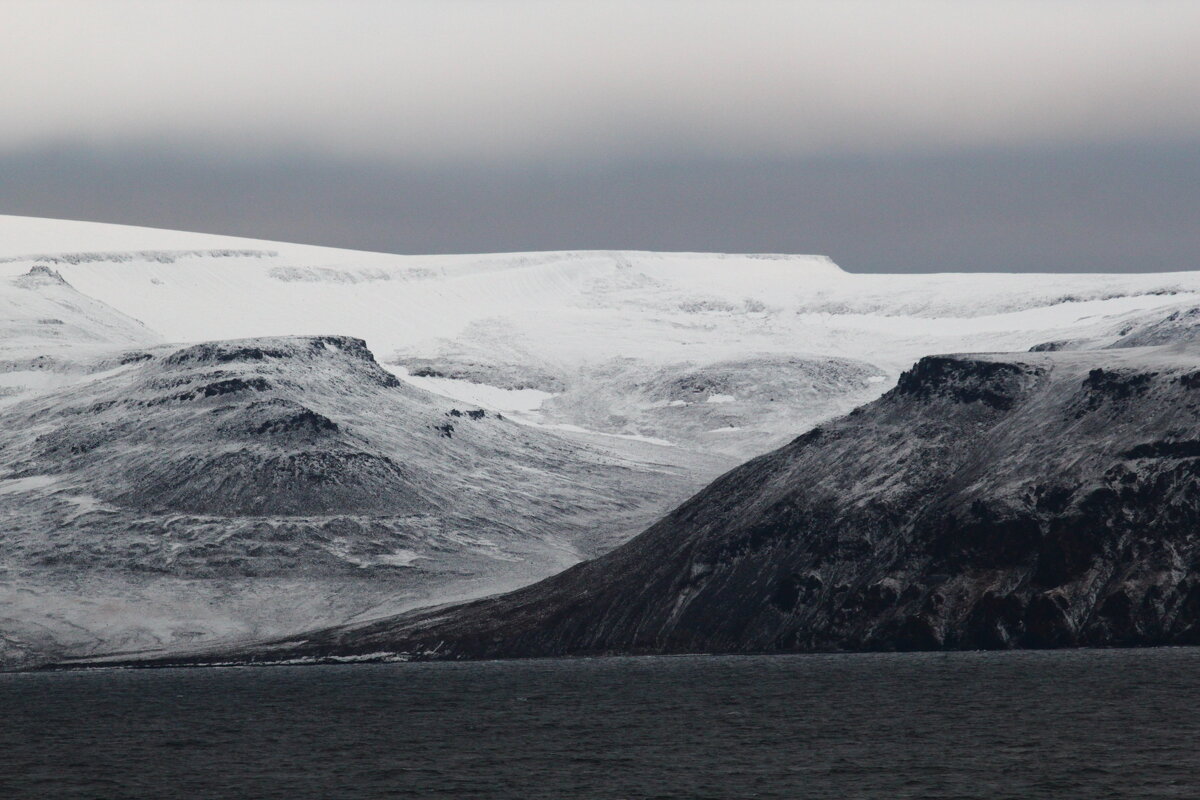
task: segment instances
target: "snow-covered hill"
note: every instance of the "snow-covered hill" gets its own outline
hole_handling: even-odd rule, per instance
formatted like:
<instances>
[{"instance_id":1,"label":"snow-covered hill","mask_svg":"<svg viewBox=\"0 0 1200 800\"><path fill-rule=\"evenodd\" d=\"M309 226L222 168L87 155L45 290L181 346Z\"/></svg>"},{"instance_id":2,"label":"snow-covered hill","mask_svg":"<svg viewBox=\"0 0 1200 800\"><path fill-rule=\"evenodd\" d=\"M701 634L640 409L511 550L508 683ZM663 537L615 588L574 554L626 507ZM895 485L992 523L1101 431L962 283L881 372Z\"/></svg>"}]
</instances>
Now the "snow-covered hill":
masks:
<instances>
[{"instance_id":1,"label":"snow-covered hill","mask_svg":"<svg viewBox=\"0 0 1200 800\"><path fill-rule=\"evenodd\" d=\"M378 365L360 339L328 336L265 338L128 350L110 359L108 368L0 409L0 516L5 530L0 572L0 661L75 653L160 649L212 640L259 638L384 610L485 593L528 582L606 550L638 529L670 496L680 500L694 488L691 472L666 464L643 463L514 422L493 411L462 407L401 382Z\"/></svg>"},{"instance_id":2,"label":"snow-covered hill","mask_svg":"<svg viewBox=\"0 0 1200 800\"><path fill-rule=\"evenodd\" d=\"M23 275L0 278L0 409L26 392L45 390L70 383L82 376L108 366L104 360L117 348L151 345L161 341L157 335L135 320L75 290L55 270L40 266Z\"/></svg>"}]
</instances>

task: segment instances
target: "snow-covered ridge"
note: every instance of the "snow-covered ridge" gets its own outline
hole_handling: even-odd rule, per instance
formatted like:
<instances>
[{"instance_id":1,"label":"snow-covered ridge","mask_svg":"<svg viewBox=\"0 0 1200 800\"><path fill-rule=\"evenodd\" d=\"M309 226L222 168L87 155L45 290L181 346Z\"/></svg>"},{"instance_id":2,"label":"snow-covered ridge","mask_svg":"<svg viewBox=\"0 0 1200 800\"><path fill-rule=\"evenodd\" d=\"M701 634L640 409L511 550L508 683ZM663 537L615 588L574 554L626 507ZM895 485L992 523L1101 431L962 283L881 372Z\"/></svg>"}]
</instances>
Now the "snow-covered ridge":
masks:
<instances>
[{"instance_id":1,"label":"snow-covered ridge","mask_svg":"<svg viewBox=\"0 0 1200 800\"><path fill-rule=\"evenodd\" d=\"M0 246L3 256L18 256L32 253L111 252L149 250L180 250L263 249L276 249L263 241L237 237L93 222L7 215L0 215ZM325 248L309 248L298 246L302 249L322 250Z\"/></svg>"},{"instance_id":2,"label":"snow-covered ridge","mask_svg":"<svg viewBox=\"0 0 1200 800\"><path fill-rule=\"evenodd\" d=\"M196 341L235 336L282 335L336 331L363 336L382 357L430 355L435 340L503 320L539 345L567 356L603 357L629 348L669 350L676 357L708 331L747 333L776 340L767 350L794 352L797 340L805 351L854 357L892 345L897 338L921 338L895 359L897 368L931 349L962 349L961 340L978 338L982 349L995 349L996 332L1030 331L1028 345L1101 317L1163 306L1200 296L1200 274L1192 272L1151 275L931 275L849 275L824 256L575 251L471 255L401 256L117 225L0 216L0 275L17 275L39 262L56 265L75 288L138 319L170 340ZM605 315L603 336L596 336L596 316ZM726 352L743 350L740 342Z\"/></svg>"}]
</instances>

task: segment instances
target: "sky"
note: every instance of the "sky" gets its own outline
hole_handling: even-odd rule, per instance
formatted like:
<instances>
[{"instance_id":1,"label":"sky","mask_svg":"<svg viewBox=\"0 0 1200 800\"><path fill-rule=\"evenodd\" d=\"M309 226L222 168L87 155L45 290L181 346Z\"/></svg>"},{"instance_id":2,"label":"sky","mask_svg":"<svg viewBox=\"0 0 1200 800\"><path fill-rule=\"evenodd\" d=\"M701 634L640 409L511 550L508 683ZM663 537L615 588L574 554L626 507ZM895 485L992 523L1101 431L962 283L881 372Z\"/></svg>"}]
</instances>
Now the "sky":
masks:
<instances>
[{"instance_id":1,"label":"sky","mask_svg":"<svg viewBox=\"0 0 1200 800\"><path fill-rule=\"evenodd\" d=\"M0 0L0 212L107 221L406 253L576 249L647 249L824 253L851 271L1145 271L1200 267L1200 2L1061 0L720 1L333 0Z\"/></svg>"}]
</instances>

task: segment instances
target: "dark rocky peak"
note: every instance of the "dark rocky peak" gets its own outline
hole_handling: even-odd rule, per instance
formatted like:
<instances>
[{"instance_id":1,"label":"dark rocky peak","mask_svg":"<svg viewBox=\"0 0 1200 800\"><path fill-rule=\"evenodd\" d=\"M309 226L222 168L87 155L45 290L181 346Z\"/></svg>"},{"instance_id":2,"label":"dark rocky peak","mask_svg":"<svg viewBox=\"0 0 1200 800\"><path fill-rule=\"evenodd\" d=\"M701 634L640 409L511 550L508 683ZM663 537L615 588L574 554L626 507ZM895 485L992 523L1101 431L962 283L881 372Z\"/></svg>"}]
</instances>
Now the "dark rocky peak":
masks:
<instances>
[{"instance_id":1,"label":"dark rocky peak","mask_svg":"<svg viewBox=\"0 0 1200 800\"><path fill-rule=\"evenodd\" d=\"M245 432L255 436L290 437L305 436L322 436L338 432L341 428L336 422L300 403L288 399L274 398L269 400L250 403L242 412L242 420Z\"/></svg>"},{"instance_id":2,"label":"dark rocky peak","mask_svg":"<svg viewBox=\"0 0 1200 800\"><path fill-rule=\"evenodd\" d=\"M351 336L328 335L322 336L267 337L202 343L189 346L167 355L161 362L167 366L188 368L218 366L243 366L256 371L269 363L319 363L325 361L367 369L366 377L374 383L387 387L400 386L399 380L380 366L364 340Z\"/></svg>"},{"instance_id":3,"label":"dark rocky peak","mask_svg":"<svg viewBox=\"0 0 1200 800\"><path fill-rule=\"evenodd\" d=\"M289 337L266 337L201 343L178 350L165 358L163 362L170 365L221 364L233 362L257 362L269 359L314 358L340 354L361 360L375 362L374 357L364 340L347 336L293 336Z\"/></svg>"},{"instance_id":4,"label":"dark rocky peak","mask_svg":"<svg viewBox=\"0 0 1200 800\"><path fill-rule=\"evenodd\" d=\"M929 356L922 359L901 375L896 386L888 395L925 400L941 398L958 403L977 403L1002 411L1010 410L1022 395L1028 391L1045 372L1044 368L1030 364L966 356Z\"/></svg>"}]
</instances>

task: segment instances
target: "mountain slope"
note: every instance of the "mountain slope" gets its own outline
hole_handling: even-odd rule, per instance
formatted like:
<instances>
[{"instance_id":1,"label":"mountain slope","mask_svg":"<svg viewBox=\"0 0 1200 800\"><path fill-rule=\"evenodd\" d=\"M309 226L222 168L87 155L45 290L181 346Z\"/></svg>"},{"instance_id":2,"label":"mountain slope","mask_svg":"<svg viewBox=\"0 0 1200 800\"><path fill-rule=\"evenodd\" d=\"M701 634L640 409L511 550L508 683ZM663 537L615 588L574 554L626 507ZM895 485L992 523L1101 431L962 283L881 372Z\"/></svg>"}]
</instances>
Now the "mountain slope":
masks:
<instances>
[{"instance_id":1,"label":"mountain slope","mask_svg":"<svg viewBox=\"0 0 1200 800\"><path fill-rule=\"evenodd\" d=\"M54 269L38 264L24 274L0 279L0 407L9 404L21 395L68 384L91 372L115 365L104 360L116 349L151 345L161 342L161 338L136 320L75 290Z\"/></svg>"},{"instance_id":2,"label":"mountain slope","mask_svg":"<svg viewBox=\"0 0 1200 800\"><path fill-rule=\"evenodd\" d=\"M1097 645L1192 644L1200 640L1200 363L1187 349L1167 347L1057 353L928 357L909 370L886 396L724 476L631 542L609 554L506 596L325 632L226 657L260 659L394 653L440 658L646 653L1038 647Z\"/></svg>"}]
</instances>

